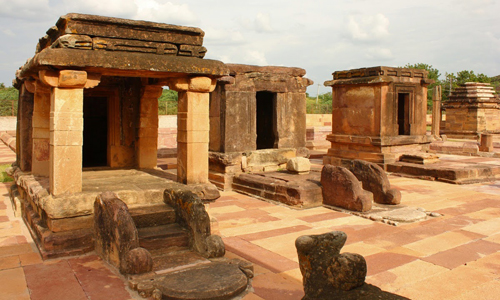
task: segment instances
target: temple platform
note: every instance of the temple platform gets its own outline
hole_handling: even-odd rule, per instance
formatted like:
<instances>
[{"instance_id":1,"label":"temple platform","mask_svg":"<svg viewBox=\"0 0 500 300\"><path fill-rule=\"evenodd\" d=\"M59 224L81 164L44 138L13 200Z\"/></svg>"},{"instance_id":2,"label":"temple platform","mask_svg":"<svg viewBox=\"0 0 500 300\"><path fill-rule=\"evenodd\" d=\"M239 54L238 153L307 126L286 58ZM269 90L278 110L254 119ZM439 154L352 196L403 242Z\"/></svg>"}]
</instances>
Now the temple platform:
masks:
<instances>
[{"instance_id":1,"label":"temple platform","mask_svg":"<svg viewBox=\"0 0 500 300\"><path fill-rule=\"evenodd\" d=\"M500 159L491 157L484 157L438 154L439 158L436 162L428 164L423 164L404 162L401 161L389 164L386 167L387 171L403 176L429 180L435 180L449 183L460 184L470 184L482 182L494 181L500 179Z\"/></svg>"}]
</instances>

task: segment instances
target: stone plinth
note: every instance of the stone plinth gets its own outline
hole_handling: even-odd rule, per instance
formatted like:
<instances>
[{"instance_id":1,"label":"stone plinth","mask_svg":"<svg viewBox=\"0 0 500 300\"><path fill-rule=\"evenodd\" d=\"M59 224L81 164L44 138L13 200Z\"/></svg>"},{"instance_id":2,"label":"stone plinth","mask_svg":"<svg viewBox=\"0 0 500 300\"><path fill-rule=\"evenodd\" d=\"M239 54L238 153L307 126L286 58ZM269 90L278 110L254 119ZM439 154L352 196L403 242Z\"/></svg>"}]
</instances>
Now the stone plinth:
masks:
<instances>
[{"instance_id":1,"label":"stone plinth","mask_svg":"<svg viewBox=\"0 0 500 300\"><path fill-rule=\"evenodd\" d=\"M332 109L332 133L326 139L332 143L323 163L339 164L339 159L361 159L380 164L387 164L395 161L404 153L420 151L427 148L431 138L426 133L427 86L433 81L427 79L427 72L423 70L385 67L374 67L344 71L333 72L334 80L325 82L325 86L331 86L333 98Z\"/></svg>"},{"instance_id":2,"label":"stone plinth","mask_svg":"<svg viewBox=\"0 0 500 300\"><path fill-rule=\"evenodd\" d=\"M443 105L446 111L446 121L443 133L450 138L461 138L478 139L481 133L500 133L500 113L499 100L495 97L493 87L488 83L481 83L469 82L453 90L448 100Z\"/></svg>"}]
</instances>

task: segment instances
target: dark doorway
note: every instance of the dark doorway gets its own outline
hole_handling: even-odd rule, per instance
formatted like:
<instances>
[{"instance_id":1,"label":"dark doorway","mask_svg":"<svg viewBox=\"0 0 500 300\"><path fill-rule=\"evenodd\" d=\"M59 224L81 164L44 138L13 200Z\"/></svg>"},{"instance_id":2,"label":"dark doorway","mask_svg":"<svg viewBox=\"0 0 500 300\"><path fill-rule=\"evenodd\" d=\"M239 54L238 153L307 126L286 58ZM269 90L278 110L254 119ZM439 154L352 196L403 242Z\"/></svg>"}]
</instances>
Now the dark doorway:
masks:
<instances>
[{"instance_id":1,"label":"dark doorway","mask_svg":"<svg viewBox=\"0 0 500 300\"><path fill-rule=\"evenodd\" d=\"M256 142L257 146L257 149L267 149L275 147L276 135L276 116L275 112L276 100L276 94L271 92L267 92L256 92L256 116L257 138Z\"/></svg>"},{"instance_id":2,"label":"dark doorway","mask_svg":"<svg viewBox=\"0 0 500 300\"><path fill-rule=\"evenodd\" d=\"M410 94L408 93L398 93L398 119L399 135L410 135L410 108L409 110L410 102Z\"/></svg>"},{"instance_id":3,"label":"dark doorway","mask_svg":"<svg viewBox=\"0 0 500 300\"><path fill-rule=\"evenodd\" d=\"M107 166L107 152L108 112L107 97L84 97L84 101L83 116L84 120L83 141L83 167Z\"/></svg>"}]
</instances>

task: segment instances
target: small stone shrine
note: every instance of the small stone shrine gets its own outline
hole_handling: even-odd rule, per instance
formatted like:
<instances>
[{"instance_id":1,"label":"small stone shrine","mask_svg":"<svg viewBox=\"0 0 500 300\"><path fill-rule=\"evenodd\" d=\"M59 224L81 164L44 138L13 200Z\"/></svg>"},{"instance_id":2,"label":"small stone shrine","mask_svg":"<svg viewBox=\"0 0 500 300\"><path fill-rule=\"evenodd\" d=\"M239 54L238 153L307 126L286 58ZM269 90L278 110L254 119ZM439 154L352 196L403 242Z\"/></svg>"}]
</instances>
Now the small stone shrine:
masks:
<instances>
[{"instance_id":1,"label":"small stone shrine","mask_svg":"<svg viewBox=\"0 0 500 300\"><path fill-rule=\"evenodd\" d=\"M108 190L116 192L132 208L162 203L166 179L157 168L158 100L165 85L178 92L178 158L177 181L184 184L202 186L218 194L215 188L208 180L209 93L215 89L217 78L229 75L228 69L221 61L203 59L206 49L203 45L204 32L197 28L80 14L68 14L61 17L38 43L35 55L16 74L15 86L20 89L19 108L17 168L13 171L17 186L17 201L44 257L50 257L90 251L93 203L98 193Z\"/></svg>"},{"instance_id":2,"label":"small stone shrine","mask_svg":"<svg viewBox=\"0 0 500 300\"><path fill-rule=\"evenodd\" d=\"M426 134L427 87L432 81L427 78L427 71L418 69L412 69L385 67L375 67L333 72L333 80L325 82L325 86L331 86L333 99L332 106L332 134L327 136L327 140L331 142L331 146L324 158L324 164L340 165L342 160L360 159L383 165L397 161L401 154L427 150L432 138Z\"/></svg>"},{"instance_id":3,"label":"small stone shrine","mask_svg":"<svg viewBox=\"0 0 500 300\"><path fill-rule=\"evenodd\" d=\"M219 77L215 90L211 93L210 112L210 180L220 188L227 190L232 188L233 177L245 171L275 171L279 168L285 169L288 159L298 156L306 156L308 152L306 148L306 88L314 82L304 77L307 72L300 68L227 64L230 71L229 76Z\"/></svg>"},{"instance_id":4,"label":"small stone shrine","mask_svg":"<svg viewBox=\"0 0 500 300\"><path fill-rule=\"evenodd\" d=\"M445 127L442 133L451 138L457 138L478 139L481 133L500 133L500 101L494 96L494 88L488 83L467 82L453 90L450 95L448 101L444 102L443 106L446 111L446 118Z\"/></svg>"}]
</instances>

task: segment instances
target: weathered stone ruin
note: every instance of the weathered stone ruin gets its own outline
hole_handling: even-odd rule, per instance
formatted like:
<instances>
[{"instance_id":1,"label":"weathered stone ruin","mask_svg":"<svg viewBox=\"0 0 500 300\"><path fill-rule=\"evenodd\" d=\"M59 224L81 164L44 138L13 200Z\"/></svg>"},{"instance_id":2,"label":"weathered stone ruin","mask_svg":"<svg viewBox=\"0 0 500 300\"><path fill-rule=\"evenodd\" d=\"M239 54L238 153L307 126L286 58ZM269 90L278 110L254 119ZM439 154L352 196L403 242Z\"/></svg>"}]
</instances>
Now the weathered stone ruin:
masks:
<instances>
[{"instance_id":1,"label":"weathered stone ruin","mask_svg":"<svg viewBox=\"0 0 500 300\"><path fill-rule=\"evenodd\" d=\"M394 300L408 300L410 299L383 291L375 286L365 283L367 271L367 263L363 256L353 253L339 253L347 240L347 236L344 232L338 231L334 231L319 235L309 235L301 236L296 239L295 243L298 255L300 269L303 277L303 283L305 295L302 300L371 300L375 299Z\"/></svg>"},{"instance_id":2,"label":"weathered stone ruin","mask_svg":"<svg viewBox=\"0 0 500 300\"><path fill-rule=\"evenodd\" d=\"M303 299L347 299L350 291L363 285L364 284L367 271L367 266L364 257L358 254L348 253L339 254L347 239L347 235L343 232L339 231L335 231L319 235L314 235L300 236L295 243L297 249L300 269L303 276L303 281L305 296ZM352 297L348 299L357 299Z\"/></svg>"},{"instance_id":3,"label":"weathered stone ruin","mask_svg":"<svg viewBox=\"0 0 500 300\"><path fill-rule=\"evenodd\" d=\"M427 86L433 81L427 79L427 71L423 70L385 67L373 67L343 71L337 71L333 73L334 80L324 82L326 86L331 86L333 98L332 125L332 134L326 138L332 143L323 164L329 163L339 165L341 160L346 160L360 159L383 165L397 161L401 154L426 150L431 142L431 137L426 135Z\"/></svg>"},{"instance_id":4,"label":"weathered stone ruin","mask_svg":"<svg viewBox=\"0 0 500 300\"><path fill-rule=\"evenodd\" d=\"M232 189L233 178L244 172L275 171L279 168L286 169L286 163L290 158L307 155L306 142L306 98L305 94L307 86L312 85L312 81L304 77L306 71L300 68L278 67L262 67L246 65L228 64L230 72L229 76L221 77L217 82L217 86L211 94L210 113L210 180L220 188L226 190Z\"/></svg>"},{"instance_id":5,"label":"weathered stone ruin","mask_svg":"<svg viewBox=\"0 0 500 300\"><path fill-rule=\"evenodd\" d=\"M15 84L20 90L17 165L12 172L16 182L11 191L13 203L19 209L44 259L88 252L94 249L107 261L125 274L168 272L182 269L183 275L196 270L185 267L202 264L204 273L225 272L235 277L220 277L228 283L217 291L202 285L196 292L226 299L246 289L251 267L244 262L208 261L224 254L224 246L220 237L210 235L210 221L201 200L214 200L220 195L208 179L209 119L209 98L219 78L229 75L229 70L222 62L203 59L206 49L203 45L204 32L196 28L79 14L69 14L61 17L40 41L35 54L18 72ZM158 100L165 85L178 92L177 179L157 168ZM151 285L151 277L149 283L136 280L135 288L145 295L183 295L185 286L175 289L167 285ZM185 296L181 299L197 299L195 295Z\"/></svg>"},{"instance_id":6,"label":"weathered stone ruin","mask_svg":"<svg viewBox=\"0 0 500 300\"><path fill-rule=\"evenodd\" d=\"M443 107L446 111L446 118L445 127L442 131L447 137L458 138L474 139L478 140L482 132L491 134L500 133L500 111L499 100L495 97L493 87L488 83L482 83L468 82L461 86L454 89L449 97L448 101L444 102Z\"/></svg>"},{"instance_id":7,"label":"weathered stone ruin","mask_svg":"<svg viewBox=\"0 0 500 300\"><path fill-rule=\"evenodd\" d=\"M353 211L366 212L372 209L373 195L371 192L364 190L361 182L346 168L327 164L323 168L321 174L321 181L323 200L323 204L331 206L338 207Z\"/></svg>"}]
</instances>

